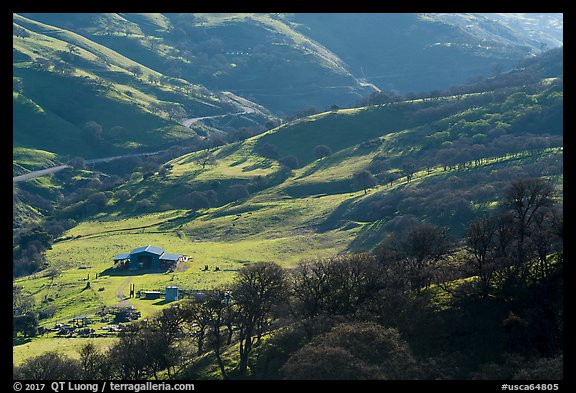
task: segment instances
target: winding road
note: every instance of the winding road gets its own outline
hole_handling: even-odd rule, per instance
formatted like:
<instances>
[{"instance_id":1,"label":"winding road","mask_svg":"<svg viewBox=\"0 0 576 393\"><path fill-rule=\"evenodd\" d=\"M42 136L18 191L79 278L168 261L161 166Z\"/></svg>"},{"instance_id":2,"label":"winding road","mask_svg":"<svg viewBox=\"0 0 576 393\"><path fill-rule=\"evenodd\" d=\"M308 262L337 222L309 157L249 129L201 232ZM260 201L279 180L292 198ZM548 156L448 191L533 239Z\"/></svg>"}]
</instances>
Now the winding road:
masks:
<instances>
[{"instance_id":1,"label":"winding road","mask_svg":"<svg viewBox=\"0 0 576 393\"><path fill-rule=\"evenodd\" d=\"M70 167L71 166L64 164L66 165L61 165L34 171L21 175L13 177L13 183L20 182L47 175L52 174ZM255 113L255 109L241 104L242 111L233 113L229 113L221 115L199 117L184 119L180 122L183 126L189 127L196 122L208 119L222 118L229 116L235 117L239 115ZM124 155L101 158L85 160L85 164L92 164L104 162L108 162L113 160L122 158L143 156L159 154L161 151L145 153L139 153Z\"/></svg>"},{"instance_id":2,"label":"winding road","mask_svg":"<svg viewBox=\"0 0 576 393\"><path fill-rule=\"evenodd\" d=\"M13 177L13 183L24 181L38 177L54 173L69 167L68 165L59 165L61 166L57 166L40 170L34 171L21 175Z\"/></svg>"},{"instance_id":3,"label":"winding road","mask_svg":"<svg viewBox=\"0 0 576 393\"><path fill-rule=\"evenodd\" d=\"M230 113L219 115L199 117L192 118L181 120L181 124L187 127L189 127L193 124L199 121L209 119L223 118L228 116L232 116L234 117L238 115L254 113L256 112L253 108L247 107L246 106L242 107L243 111L238 112L234 113Z\"/></svg>"},{"instance_id":4,"label":"winding road","mask_svg":"<svg viewBox=\"0 0 576 393\"><path fill-rule=\"evenodd\" d=\"M61 165L30 172L25 174L13 177L13 183L24 181L35 178L51 174L62 170L71 167L65 164ZM158 152L139 153L123 155L108 157L93 159L85 160L85 164L92 164L104 162L108 162L114 160L122 158L134 157L143 156L153 155L161 153L161 151L156 151Z\"/></svg>"},{"instance_id":5,"label":"winding road","mask_svg":"<svg viewBox=\"0 0 576 393\"><path fill-rule=\"evenodd\" d=\"M61 165L34 171L13 177L13 183L20 182L43 176L55 173L71 166L65 164ZM189 127L196 122L207 119L222 118L227 116L231 116L233 117L244 114L255 113L254 109L247 107L243 107L244 110L240 112L211 116L200 117L185 119L180 123L187 127ZM116 156L85 160L85 164L92 164L111 161L117 159L123 158L145 156L158 154L163 151L156 151L158 152L139 153Z\"/></svg>"}]
</instances>

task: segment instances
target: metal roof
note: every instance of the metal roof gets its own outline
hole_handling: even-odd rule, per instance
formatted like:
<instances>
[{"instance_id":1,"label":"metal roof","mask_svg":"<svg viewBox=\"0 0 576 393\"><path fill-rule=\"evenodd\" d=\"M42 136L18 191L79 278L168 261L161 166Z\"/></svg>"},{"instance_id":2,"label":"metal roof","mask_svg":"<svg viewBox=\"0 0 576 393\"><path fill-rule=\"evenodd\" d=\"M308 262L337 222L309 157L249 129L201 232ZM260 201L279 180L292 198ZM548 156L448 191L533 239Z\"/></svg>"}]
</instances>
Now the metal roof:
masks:
<instances>
[{"instance_id":1,"label":"metal roof","mask_svg":"<svg viewBox=\"0 0 576 393\"><path fill-rule=\"evenodd\" d=\"M135 254L143 252L146 252L158 255L162 255L165 251L161 248L149 245L137 248L131 251L130 254Z\"/></svg>"},{"instance_id":2,"label":"metal roof","mask_svg":"<svg viewBox=\"0 0 576 393\"><path fill-rule=\"evenodd\" d=\"M115 261L128 259L130 258L130 254L126 253L122 253L117 255L112 259Z\"/></svg>"},{"instance_id":3,"label":"metal roof","mask_svg":"<svg viewBox=\"0 0 576 393\"><path fill-rule=\"evenodd\" d=\"M179 254L173 254L165 253L161 255L159 259L164 260L176 261L183 255Z\"/></svg>"}]
</instances>

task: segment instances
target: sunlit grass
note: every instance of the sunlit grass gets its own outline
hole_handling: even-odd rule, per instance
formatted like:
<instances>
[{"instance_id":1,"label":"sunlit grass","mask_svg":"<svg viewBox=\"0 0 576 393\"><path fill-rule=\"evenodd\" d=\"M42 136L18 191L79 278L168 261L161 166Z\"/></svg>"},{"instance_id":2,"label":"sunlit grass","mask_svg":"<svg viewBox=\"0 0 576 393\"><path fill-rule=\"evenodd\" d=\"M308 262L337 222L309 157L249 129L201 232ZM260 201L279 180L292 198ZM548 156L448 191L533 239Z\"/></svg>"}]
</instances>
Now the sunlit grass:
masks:
<instances>
[{"instance_id":1,"label":"sunlit grass","mask_svg":"<svg viewBox=\"0 0 576 393\"><path fill-rule=\"evenodd\" d=\"M13 161L18 163L30 169L43 168L54 166L58 158L58 156L54 153L38 149L27 148L23 147L13 147Z\"/></svg>"},{"instance_id":2,"label":"sunlit grass","mask_svg":"<svg viewBox=\"0 0 576 393\"><path fill-rule=\"evenodd\" d=\"M114 337L92 338L63 338L58 337L52 338L48 338L38 337L27 343L13 347L13 364L18 365L29 358L37 356L49 351L54 351L65 356L76 359L80 359L80 351L83 346L89 343L94 344L99 351L104 351L111 346L118 340Z\"/></svg>"}]
</instances>

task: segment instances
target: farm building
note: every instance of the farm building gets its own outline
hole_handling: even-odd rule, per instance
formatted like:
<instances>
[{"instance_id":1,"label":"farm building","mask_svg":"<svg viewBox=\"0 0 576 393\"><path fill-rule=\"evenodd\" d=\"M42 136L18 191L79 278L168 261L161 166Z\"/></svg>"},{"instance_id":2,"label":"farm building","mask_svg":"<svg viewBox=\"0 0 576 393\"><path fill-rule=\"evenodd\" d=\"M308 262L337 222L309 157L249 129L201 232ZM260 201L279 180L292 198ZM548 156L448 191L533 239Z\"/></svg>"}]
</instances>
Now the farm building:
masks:
<instances>
[{"instance_id":1,"label":"farm building","mask_svg":"<svg viewBox=\"0 0 576 393\"><path fill-rule=\"evenodd\" d=\"M139 269L155 269L168 268L177 264L181 260L183 256L180 254L165 253L163 248L148 245L146 246L140 247L133 250L129 253L124 253L116 255L113 259L114 263L128 264L129 268L134 270Z\"/></svg>"},{"instance_id":2,"label":"farm building","mask_svg":"<svg viewBox=\"0 0 576 393\"><path fill-rule=\"evenodd\" d=\"M166 302L177 301L179 296L179 288L176 286L167 286L165 292L165 298Z\"/></svg>"}]
</instances>

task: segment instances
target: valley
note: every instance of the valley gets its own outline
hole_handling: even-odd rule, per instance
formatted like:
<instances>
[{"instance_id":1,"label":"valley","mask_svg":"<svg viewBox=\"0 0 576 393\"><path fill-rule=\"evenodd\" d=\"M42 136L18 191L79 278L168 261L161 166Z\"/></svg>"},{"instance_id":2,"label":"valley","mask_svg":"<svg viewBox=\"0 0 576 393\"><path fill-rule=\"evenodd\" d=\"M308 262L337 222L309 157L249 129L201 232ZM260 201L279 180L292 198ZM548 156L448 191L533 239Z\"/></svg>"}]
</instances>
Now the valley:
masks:
<instances>
[{"instance_id":1,"label":"valley","mask_svg":"<svg viewBox=\"0 0 576 393\"><path fill-rule=\"evenodd\" d=\"M351 360L343 369L351 379L433 379L435 371L449 379L498 378L490 365L510 366L507 354L522 356L520 371L542 375L527 353L542 361L561 362L562 346L555 339L561 314L557 289L562 276L563 134L563 48L536 53L539 41L532 32L529 46L523 35L477 14L452 19L445 14L357 15L350 19L345 39L334 30L347 15L285 14L74 14L68 19L49 14L14 14L13 276L15 329L13 339L13 366L26 376L33 358L59 353L62 361L85 359L88 343L96 355L120 358L130 339L167 343L161 356L150 346L140 357L153 360L139 368L99 369L71 375L88 379L309 379L306 369L328 373L319 379L339 379L316 365L342 345ZM395 349L407 347L403 372L360 353L363 342L351 349L330 334L347 335L345 328L381 340L400 340ZM528 184L544 206L519 233L504 217L514 183ZM440 68L427 41L439 39L459 41L458 51L442 45L452 63L442 74L476 63L472 74L426 83L416 77ZM493 216L501 225L491 241L504 240L486 253L496 268L475 265L472 227ZM151 255L143 257L144 269L113 260L116 256L149 245L183 257L168 269L149 268ZM427 67L405 59L386 69L386 80L379 79L379 66L408 30L414 34L408 46L432 57ZM374 21L396 23L389 42L379 51L364 33L382 37ZM440 362L442 348L465 359L460 370ZM476 45L489 37L493 46L480 65ZM553 313L550 324L537 324L539 312ZM262 312L251 326L248 316L255 308ZM551 299L547 306L535 300L542 292ZM273 284L270 297L253 295ZM171 351L176 354L161 365L154 363ZM178 287L178 300L167 299L172 287ZM401 81L395 66L412 75ZM164 329L174 321L179 334ZM254 299L266 299L257 307L249 306ZM371 26L362 34L355 25ZM74 68L61 71L63 61ZM483 347L488 334L496 338ZM72 327L87 318L90 324ZM512 325L501 332L502 321Z\"/></svg>"}]
</instances>

